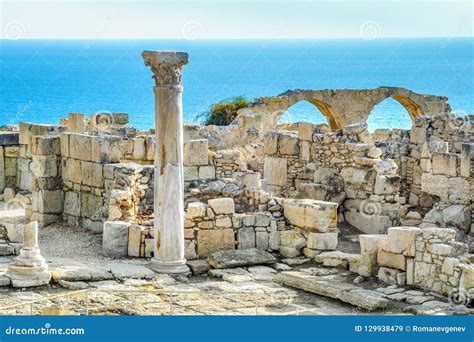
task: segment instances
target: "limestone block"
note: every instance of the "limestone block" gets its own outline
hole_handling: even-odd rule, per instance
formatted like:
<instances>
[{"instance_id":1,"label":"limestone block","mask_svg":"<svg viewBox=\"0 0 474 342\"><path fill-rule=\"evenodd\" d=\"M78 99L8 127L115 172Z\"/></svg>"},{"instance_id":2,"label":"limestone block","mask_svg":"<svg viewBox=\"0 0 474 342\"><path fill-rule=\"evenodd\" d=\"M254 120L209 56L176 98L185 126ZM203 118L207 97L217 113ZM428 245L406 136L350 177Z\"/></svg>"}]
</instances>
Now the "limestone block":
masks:
<instances>
[{"instance_id":1,"label":"limestone block","mask_svg":"<svg viewBox=\"0 0 474 342\"><path fill-rule=\"evenodd\" d=\"M380 266L383 266L398 269L404 271L406 270L406 258L401 254L394 253L388 252L382 249L379 249L378 252L377 261Z\"/></svg>"},{"instance_id":2,"label":"limestone block","mask_svg":"<svg viewBox=\"0 0 474 342\"><path fill-rule=\"evenodd\" d=\"M146 238L145 241L145 247L144 256L147 258L152 257L154 252L154 239L152 238Z\"/></svg>"},{"instance_id":3,"label":"limestone block","mask_svg":"<svg viewBox=\"0 0 474 342\"><path fill-rule=\"evenodd\" d=\"M261 188L261 176L259 172L241 172L243 173L238 173L236 176L236 180L238 185L241 186L248 188Z\"/></svg>"},{"instance_id":4,"label":"limestone block","mask_svg":"<svg viewBox=\"0 0 474 342\"><path fill-rule=\"evenodd\" d=\"M186 219L191 220L192 220L196 218L202 218L206 216L207 206L207 205L201 202L192 202L188 204L186 212Z\"/></svg>"},{"instance_id":5,"label":"limestone block","mask_svg":"<svg viewBox=\"0 0 474 342\"><path fill-rule=\"evenodd\" d=\"M378 253L379 246L380 242L385 240L388 236L384 234L360 234L359 237L361 251L361 255L373 255Z\"/></svg>"},{"instance_id":6,"label":"limestone block","mask_svg":"<svg viewBox=\"0 0 474 342\"><path fill-rule=\"evenodd\" d=\"M446 257L442 265L441 272L449 275L453 275L454 273L454 269L460 262L461 261L457 258L450 257Z\"/></svg>"},{"instance_id":7,"label":"limestone block","mask_svg":"<svg viewBox=\"0 0 474 342\"><path fill-rule=\"evenodd\" d=\"M279 154L282 155L299 155L299 140L296 134L283 134L281 135L280 135L278 144L279 150Z\"/></svg>"},{"instance_id":8,"label":"limestone block","mask_svg":"<svg viewBox=\"0 0 474 342\"><path fill-rule=\"evenodd\" d=\"M86 161L92 161L92 143L93 137L89 135L76 133L77 134L69 134L69 151L70 157L81 160Z\"/></svg>"},{"instance_id":9,"label":"limestone block","mask_svg":"<svg viewBox=\"0 0 474 342\"><path fill-rule=\"evenodd\" d=\"M455 227L462 230L466 232L469 231L471 224L471 220L470 205L451 205L442 210L442 221L445 226L451 227Z\"/></svg>"},{"instance_id":10,"label":"limestone block","mask_svg":"<svg viewBox=\"0 0 474 342\"><path fill-rule=\"evenodd\" d=\"M474 288L474 265L472 264L462 264L461 267L462 274L461 274L459 287L461 290L468 291Z\"/></svg>"},{"instance_id":11,"label":"limestone block","mask_svg":"<svg viewBox=\"0 0 474 342\"><path fill-rule=\"evenodd\" d=\"M234 200L231 198L216 198L214 199L210 199L208 202L209 206L213 209L214 213L218 215L223 214L234 214L235 212L235 207Z\"/></svg>"},{"instance_id":12,"label":"limestone block","mask_svg":"<svg viewBox=\"0 0 474 342\"><path fill-rule=\"evenodd\" d=\"M267 252L254 248L253 249L237 250L231 250L221 251L213 253L208 259L208 263L213 267L219 269L242 267L257 265L275 264L278 260L271 254Z\"/></svg>"},{"instance_id":13,"label":"limestone block","mask_svg":"<svg viewBox=\"0 0 474 342\"><path fill-rule=\"evenodd\" d=\"M12 188L5 188L3 191L3 200L4 202L8 202L12 201L15 197L15 190Z\"/></svg>"},{"instance_id":14,"label":"limestone block","mask_svg":"<svg viewBox=\"0 0 474 342\"><path fill-rule=\"evenodd\" d=\"M310 232L327 232L328 230L335 229L337 225L337 203L306 199L285 199L283 204L284 208L284 217L293 225Z\"/></svg>"},{"instance_id":15,"label":"limestone block","mask_svg":"<svg viewBox=\"0 0 474 342\"><path fill-rule=\"evenodd\" d=\"M128 236L130 224L129 222L119 221L107 221L104 223L103 234L103 251L106 256L113 258L123 258L127 256L128 250Z\"/></svg>"},{"instance_id":16,"label":"limestone block","mask_svg":"<svg viewBox=\"0 0 474 342\"><path fill-rule=\"evenodd\" d=\"M232 229L220 229L218 230L202 230L198 231L197 236L197 253L199 257L205 257L217 251L227 250L235 248L235 242L234 233Z\"/></svg>"},{"instance_id":17,"label":"limestone block","mask_svg":"<svg viewBox=\"0 0 474 342\"><path fill-rule=\"evenodd\" d=\"M388 229L387 238L385 242L379 246L387 252L402 254L406 256L415 257L415 241L416 235L420 233L422 229L415 227L392 227Z\"/></svg>"},{"instance_id":18,"label":"limestone block","mask_svg":"<svg viewBox=\"0 0 474 342\"><path fill-rule=\"evenodd\" d=\"M313 124L304 122L300 122L299 124L298 122L298 136L300 140L309 141L307 142L312 142L313 136Z\"/></svg>"},{"instance_id":19,"label":"limestone block","mask_svg":"<svg viewBox=\"0 0 474 342\"><path fill-rule=\"evenodd\" d=\"M457 174L457 169L459 162L459 158L456 154L448 153L433 153L432 158L432 170L433 174L439 174L451 176L455 177Z\"/></svg>"},{"instance_id":20,"label":"limestone block","mask_svg":"<svg viewBox=\"0 0 474 342\"><path fill-rule=\"evenodd\" d=\"M144 229L144 227L139 225L130 225L128 228L128 253L127 251L128 256L137 257L143 256L144 255L144 251L142 251L142 233ZM104 224L104 228L105 230L105 226ZM106 224L108 223L107 221Z\"/></svg>"},{"instance_id":21,"label":"limestone block","mask_svg":"<svg viewBox=\"0 0 474 342\"><path fill-rule=\"evenodd\" d=\"M325 266L330 267L335 267L348 268L350 263L356 262L360 259L360 255L356 254L345 253L340 251L331 251L327 252L323 252L315 256L315 263L321 263Z\"/></svg>"},{"instance_id":22,"label":"limestone block","mask_svg":"<svg viewBox=\"0 0 474 342\"><path fill-rule=\"evenodd\" d=\"M211 165L207 165L209 166L200 166L198 172L199 179L202 180L216 179L216 175L215 166Z\"/></svg>"},{"instance_id":23,"label":"limestone block","mask_svg":"<svg viewBox=\"0 0 474 342\"><path fill-rule=\"evenodd\" d=\"M410 142L414 144L424 144L427 140L427 128L424 126L419 127L417 126L413 126L410 132Z\"/></svg>"},{"instance_id":24,"label":"limestone block","mask_svg":"<svg viewBox=\"0 0 474 342\"><path fill-rule=\"evenodd\" d=\"M254 228L249 227L247 228L243 228L239 229L237 234L238 244L238 249L244 249L255 248L256 244L256 235L254 229Z\"/></svg>"},{"instance_id":25,"label":"limestone block","mask_svg":"<svg viewBox=\"0 0 474 342\"><path fill-rule=\"evenodd\" d=\"M155 137L153 136L148 136L145 138L146 154L146 159L149 160L154 160L155 158L155 150L156 146Z\"/></svg>"},{"instance_id":26,"label":"limestone block","mask_svg":"<svg viewBox=\"0 0 474 342\"><path fill-rule=\"evenodd\" d=\"M222 217L218 217L215 222L216 227L219 228L231 228L232 226L232 221L230 217L224 216Z\"/></svg>"},{"instance_id":27,"label":"limestone block","mask_svg":"<svg viewBox=\"0 0 474 342\"><path fill-rule=\"evenodd\" d=\"M285 230L279 232L280 234L280 246L282 247L295 249L298 252L300 252L302 248L306 246L306 240L304 236L301 231L297 230Z\"/></svg>"},{"instance_id":28,"label":"limestone block","mask_svg":"<svg viewBox=\"0 0 474 342\"><path fill-rule=\"evenodd\" d=\"M446 256L451 254L452 250L453 252L453 247L449 245L440 243L435 243L433 244L427 244L427 251L433 254Z\"/></svg>"},{"instance_id":29,"label":"limestone block","mask_svg":"<svg viewBox=\"0 0 474 342\"><path fill-rule=\"evenodd\" d=\"M63 158L62 161L62 175L63 181L68 181L80 184L82 179L81 172L81 161L76 159L68 158Z\"/></svg>"},{"instance_id":30,"label":"limestone block","mask_svg":"<svg viewBox=\"0 0 474 342\"><path fill-rule=\"evenodd\" d=\"M200 139L198 140L190 140L184 143L184 157L183 162L185 166L197 166L208 165L208 139Z\"/></svg>"},{"instance_id":31,"label":"limestone block","mask_svg":"<svg viewBox=\"0 0 474 342\"><path fill-rule=\"evenodd\" d=\"M91 158L93 162L101 164L112 163L119 163L123 156L122 149L123 141L120 136L104 135L100 136L93 137L92 142Z\"/></svg>"},{"instance_id":32,"label":"limestone block","mask_svg":"<svg viewBox=\"0 0 474 342\"><path fill-rule=\"evenodd\" d=\"M269 131L264 133L264 154L267 155L272 155L277 153L278 151L278 140L279 136L278 132L273 131Z\"/></svg>"},{"instance_id":33,"label":"limestone block","mask_svg":"<svg viewBox=\"0 0 474 342\"><path fill-rule=\"evenodd\" d=\"M62 213L63 209L63 190L56 190L52 191L48 190L42 190L35 193L32 197L33 203L33 207L36 208L39 213L44 214L58 214Z\"/></svg>"},{"instance_id":34,"label":"limestone block","mask_svg":"<svg viewBox=\"0 0 474 342\"><path fill-rule=\"evenodd\" d=\"M184 180L185 182L195 181L199 180L199 174L198 167L194 166L184 166L183 170Z\"/></svg>"},{"instance_id":35,"label":"limestone block","mask_svg":"<svg viewBox=\"0 0 474 342\"><path fill-rule=\"evenodd\" d=\"M381 282L391 285L397 285L401 286L405 285L406 281L406 273L396 269L385 267L380 267L377 276Z\"/></svg>"},{"instance_id":36,"label":"limestone block","mask_svg":"<svg viewBox=\"0 0 474 342\"><path fill-rule=\"evenodd\" d=\"M81 161L81 174L82 184L98 188L103 188L103 168L101 164L85 161Z\"/></svg>"},{"instance_id":37,"label":"limestone block","mask_svg":"<svg viewBox=\"0 0 474 342\"><path fill-rule=\"evenodd\" d=\"M471 169L471 155L474 155L474 146L471 144L462 144L461 148L460 163L460 176L463 177L469 178L470 177Z\"/></svg>"},{"instance_id":38,"label":"limestone block","mask_svg":"<svg viewBox=\"0 0 474 342\"><path fill-rule=\"evenodd\" d=\"M272 219L273 218L271 214L267 212L259 212L255 214L255 226L260 227L265 227L269 226Z\"/></svg>"},{"instance_id":39,"label":"limestone block","mask_svg":"<svg viewBox=\"0 0 474 342\"><path fill-rule=\"evenodd\" d=\"M78 217L80 216L81 207L80 194L72 191L68 191L65 193L64 208L64 213L70 215Z\"/></svg>"},{"instance_id":40,"label":"limestone block","mask_svg":"<svg viewBox=\"0 0 474 342\"><path fill-rule=\"evenodd\" d=\"M259 249L263 250L267 250L269 247L269 235L267 231L265 229L261 228L256 230L256 247Z\"/></svg>"},{"instance_id":41,"label":"limestone block","mask_svg":"<svg viewBox=\"0 0 474 342\"><path fill-rule=\"evenodd\" d=\"M108 210L104 207L103 198L90 193L81 193L81 217L106 217Z\"/></svg>"},{"instance_id":42,"label":"limestone block","mask_svg":"<svg viewBox=\"0 0 474 342\"><path fill-rule=\"evenodd\" d=\"M378 175L395 175L397 171L398 167L398 165L391 159L384 159L377 161L377 162L373 167L375 171L376 171Z\"/></svg>"},{"instance_id":43,"label":"limestone block","mask_svg":"<svg viewBox=\"0 0 474 342\"><path fill-rule=\"evenodd\" d=\"M184 254L186 259L189 260L197 259L196 248L195 241L189 240L185 240L185 247Z\"/></svg>"},{"instance_id":44,"label":"limestone block","mask_svg":"<svg viewBox=\"0 0 474 342\"><path fill-rule=\"evenodd\" d=\"M59 136L60 136L60 152L63 158L64 157L70 157L69 146L69 139L70 133L65 132L61 132Z\"/></svg>"},{"instance_id":45,"label":"limestone block","mask_svg":"<svg viewBox=\"0 0 474 342\"><path fill-rule=\"evenodd\" d=\"M280 235L278 230L277 225L275 221L272 221L269 228L269 248L272 250L279 250L280 242Z\"/></svg>"},{"instance_id":46,"label":"limestone block","mask_svg":"<svg viewBox=\"0 0 474 342\"><path fill-rule=\"evenodd\" d=\"M309 233L307 241L307 247L311 249L322 250L334 250L337 248L338 240L338 233Z\"/></svg>"},{"instance_id":47,"label":"limestone block","mask_svg":"<svg viewBox=\"0 0 474 342\"><path fill-rule=\"evenodd\" d=\"M456 204L468 204L470 201L470 188L469 181L460 177L448 177L444 175L434 175L430 173L423 173L421 177L421 191L440 197L441 202Z\"/></svg>"},{"instance_id":48,"label":"limestone block","mask_svg":"<svg viewBox=\"0 0 474 342\"><path fill-rule=\"evenodd\" d=\"M362 186L363 184L368 182L368 178L369 176L368 172L362 169L357 168L353 167L347 167L342 169L340 174L346 184L348 184L358 186Z\"/></svg>"},{"instance_id":49,"label":"limestone block","mask_svg":"<svg viewBox=\"0 0 474 342\"><path fill-rule=\"evenodd\" d=\"M285 186L287 182L287 158L281 158L265 157L264 164L264 177L269 185Z\"/></svg>"},{"instance_id":50,"label":"limestone block","mask_svg":"<svg viewBox=\"0 0 474 342\"><path fill-rule=\"evenodd\" d=\"M2 172L0 172L0 192L4 190L5 186L5 174L3 171L5 167L4 156L4 150L2 146L0 146L0 170L2 170Z\"/></svg>"},{"instance_id":51,"label":"limestone block","mask_svg":"<svg viewBox=\"0 0 474 342\"><path fill-rule=\"evenodd\" d=\"M133 159L136 160L146 160L146 153L145 138L143 137L138 137L134 139L133 140Z\"/></svg>"},{"instance_id":52,"label":"limestone block","mask_svg":"<svg viewBox=\"0 0 474 342\"><path fill-rule=\"evenodd\" d=\"M31 153L37 155L43 155L45 156L49 155L60 154L60 140L59 136L53 136L50 135L46 136L35 136L31 137Z\"/></svg>"},{"instance_id":53,"label":"limestone block","mask_svg":"<svg viewBox=\"0 0 474 342\"><path fill-rule=\"evenodd\" d=\"M71 132L82 132L86 131L85 120L85 115L81 113L68 113L67 123L68 129Z\"/></svg>"},{"instance_id":54,"label":"limestone block","mask_svg":"<svg viewBox=\"0 0 474 342\"><path fill-rule=\"evenodd\" d=\"M56 177L58 173L58 158L54 155L46 156L36 155L32 155L32 162L30 167L35 177Z\"/></svg>"},{"instance_id":55,"label":"limestone block","mask_svg":"<svg viewBox=\"0 0 474 342\"><path fill-rule=\"evenodd\" d=\"M305 161L309 161L311 156L310 151L311 143L306 141L301 141L300 146L300 158Z\"/></svg>"},{"instance_id":56,"label":"limestone block","mask_svg":"<svg viewBox=\"0 0 474 342\"><path fill-rule=\"evenodd\" d=\"M378 176L377 175L374 189L374 193L377 195L387 195L396 194L400 189L400 176L396 175L390 175L388 176Z\"/></svg>"}]
</instances>

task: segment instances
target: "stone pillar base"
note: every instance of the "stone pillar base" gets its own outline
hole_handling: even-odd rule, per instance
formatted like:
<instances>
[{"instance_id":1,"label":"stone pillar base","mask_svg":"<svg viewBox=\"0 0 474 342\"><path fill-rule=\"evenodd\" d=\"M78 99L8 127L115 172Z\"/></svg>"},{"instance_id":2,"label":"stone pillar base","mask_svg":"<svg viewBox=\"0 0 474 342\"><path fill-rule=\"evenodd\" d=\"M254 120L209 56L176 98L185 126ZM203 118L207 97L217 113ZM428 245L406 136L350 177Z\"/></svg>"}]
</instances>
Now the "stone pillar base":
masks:
<instances>
[{"instance_id":1,"label":"stone pillar base","mask_svg":"<svg viewBox=\"0 0 474 342\"><path fill-rule=\"evenodd\" d=\"M189 268L186 264L186 260L170 261L162 261L152 258L149 267L154 271L158 273L175 274L185 274L190 273L190 269Z\"/></svg>"},{"instance_id":2,"label":"stone pillar base","mask_svg":"<svg viewBox=\"0 0 474 342\"><path fill-rule=\"evenodd\" d=\"M6 277L10 278L11 284L14 287L29 287L40 286L49 284L51 277L51 272L47 270L47 265L43 266L35 267L29 267L17 266L11 265L5 275Z\"/></svg>"}]
</instances>

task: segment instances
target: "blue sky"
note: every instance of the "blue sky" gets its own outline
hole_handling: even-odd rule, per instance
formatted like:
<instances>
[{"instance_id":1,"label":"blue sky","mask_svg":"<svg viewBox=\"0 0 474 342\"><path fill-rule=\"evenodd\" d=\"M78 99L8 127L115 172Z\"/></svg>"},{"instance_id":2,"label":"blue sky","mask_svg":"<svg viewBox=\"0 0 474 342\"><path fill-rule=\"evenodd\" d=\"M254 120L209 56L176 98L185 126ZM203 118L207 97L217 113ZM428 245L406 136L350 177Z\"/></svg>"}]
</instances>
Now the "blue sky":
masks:
<instances>
[{"instance_id":1,"label":"blue sky","mask_svg":"<svg viewBox=\"0 0 474 342\"><path fill-rule=\"evenodd\" d=\"M18 37L26 39L241 39L342 38L362 38L366 39L398 37L449 37L472 36L473 9L471 1L368 0L364 1L345 0L319 1L226 0L216 1L205 0L171 1L160 0L150 1L99 0L65 1L17 0L1 0L1 38Z\"/></svg>"}]
</instances>

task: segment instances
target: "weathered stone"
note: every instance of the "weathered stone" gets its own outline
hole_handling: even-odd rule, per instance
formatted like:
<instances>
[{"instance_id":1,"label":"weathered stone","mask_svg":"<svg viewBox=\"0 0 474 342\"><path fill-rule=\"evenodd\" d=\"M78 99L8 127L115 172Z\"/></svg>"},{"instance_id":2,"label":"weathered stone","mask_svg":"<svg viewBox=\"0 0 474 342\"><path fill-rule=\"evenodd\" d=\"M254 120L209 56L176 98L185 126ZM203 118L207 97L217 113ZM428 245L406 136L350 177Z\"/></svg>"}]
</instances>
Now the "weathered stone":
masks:
<instances>
[{"instance_id":1,"label":"weathered stone","mask_svg":"<svg viewBox=\"0 0 474 342\"><path fill-rule=\"evenodd\" d=\"M311 249L324 250L335 250L337 246L338 242L338 233L308 233L307 247Z\"/></svg>"},{"instance_id":2,"label":"weathered stone","mask_svg":"<svg viewBox=\"0 0 474 342\"><path fill-rule=\"evenodd\" d=\"M209 271L210 267L206 259L199 259L197 260L191 260L187 261L187 264L190 268L193 274L194 275L198 275L205 274Z\"/></svg>"},{"instance_id":3,"label":"weathered stone","mask_svg":"<svg viewBox=\"0 0 474 342\"><path fill-rule=\"evenodd\" d=\"M103 250L104 254L110 257L115 258L122 258L127 256L128 250L128 238L130 223L121 221L108 221L104 223L103 234Z\"/></svg>"},{"instance_id":4,"label":"weathered stone","mask_svg":"<svg viewBox=\"0 0 474 342\"><path fill-rule=\"evenodd\" d=\"M279 158L265 157L264 166L264 177L269 185L285 186L287 182L287 158Z\"/></svg>"},{"instance_id":5,"label":"weathered stone","mask_svg":"<svg viewBox=\"0 0 474 342\"><path fill-rule=\"evenodd\" d=\"M200 166L198 172L200 181L201 180L217 179L216 178L216 173L215 166L211 165L207 166Z\"/></svg>"},{"instance_id":6,"label":"weathered stone","mask_svg":"<svg viewBox=\"0 0 474 342\"><path fill-rule=\"evenodd\" d=\"M238 238L238 249L246 249L255 248L256 244L256 237L255 232L253 228L240 228L237 234Z\"/></svg>"},{"instance_id":7,"label":"weathered stone","mask_svg":"<svg viewBox=\"0 0 474 342\"><path fill-rule=\"evenodd\" d=\"M332 251L330 252L323 252L315 256L315 260L317 263L321 263L325 266L331 267L335 267L348 268L350 263L360 257L359 255L346 253L339 251Z\"/></svg>"},{"instance_id":8,"label":"weathered stone","mask_svg":"<svg viewBox=\"0 0 474 342\"><path fill-rule=\"evenodd\" d=\"M386 266L386 267L398 269L404 271L406 270L406 259L402 254L398 254L385 251L386 250L379 249L378 252L377 261L380 266Z\"/></svg>"},{"instance_id":9,"label":"weathered stone","mask_svg":"<svg viewBox=\"0 0 474 342\"><path fill-rule=\"evenodd\" d=\"M208 164L208 139L201 139L199 140L190 140L184 143L184 157L183 162L185 166L199 166Z\"/></svg>"},{"instance_id":10,"label":"weathered stone","mask_svg":"<svg viewBox=\"0 0 474 342\"><path fill-rule=\"evenodd\" d=\"M406 273L402 271L396 269L385 267L380 267L377 276L379 280L387 284L394 285L405 285L406 277Z\"/></svg>"},{"instance_id":11,"label":"weathered stone","mask_svg":"<svg viewBox=\"0 0 474 342\"><path fill-rule=\"evenodd\" d=\"M224 268L243 267L258 265L274 264L277 260L273 255L267 252L257 249L247 249L243 250L232 250L222 251L211 254L208 258L208 262L212 267L220 269Z\"/></svg>"},{"instance_id":12,"label":"weathered stone","mask_svg":"<svg viewBox=\"0 0 474 342\"><path fill-rule=\"evenodd\" d=\"M374 291L362 289L353 285L336 282L317 276L313 276L300 272L289 271L280 273L275 277L275 281L282 284L327 297L337 299L370 311L385 308L388 306L388 300L381 295Z\"/></svg>"},{"instance_id":13,"label":"weathered stone","mask_svg":"<svg viewBox=\"0 0 474 342\"><path fill-rule=\"evenodd\" d=\"M93 137L89 135L85 134L69 134L69 151L70 157L81 160L86 161L92 161L92 143Z\"/></svg>"},{"instance_id":14,"label":"weathered stone","mask_svg":"<svg viewBox=\"0 0 474 342\"><path fill-rule=\"evenodd\" d=\"M394 194L398 192L400 188L400 176L396 175L391 175L389 176L378 176L377 175L374 189L374 193L378 195L387 195Z\"/></svg>"},{"instance_id":15,"label":"weathered stone","mask_svg":"<svg viewBox=\"0 0 474 342\"><path fill-rule=\"evenodd\" d=\"M406 256L415 257L415 236L421 232L420 228L414 227L392 227L388 229L387 238L384 243L378 246L388 252L402 254Z\"/></svg>"},{"instance_id":16,"label":"weathered stone","mask_svg":"<svg viewBox=\"0 0 474 342\"><path fill-rule=\"evenodd\" d=\"M196 218L201 218L206 216L207 205L203 203L199 202L192 202L188 204L188 205L186 213L186 217L188 220L192 220Z\"/></svg>"},{"instance_id":17,"label":"weathered stone","mask_svg":"<svg viewBox=\"0 0 474 342\"><path fill-rule=\"evenodd\" d=\"M228 250L235 248L235 242L234 233L232 229L220 229L218 230L202 230L198 231L197 236L197 253L199 257L205 257L217 251Z\"/></svg>"},{"instance_id":18,"label":"weathered stone","mask_svg":"<svg viewBox=\"0 0 474 342\"><path fill-rule=\"evenodd\" d=\"M234 214L235 212L235 207L234 202L232 198L214 198L216 199L211 199L208 201L208 205L213 209L214 213L218 215L223 214Z\"/></svg>"},{"instance_id":19,"label":"weathered stone","mask_svg":"<svg viewBox=\"0 0 474 342\"><path fill-rule=\"evenodd\" d=\"M332 202L326 202L314 200L302 199L286 199L283 205L285 218L293 225L310 232L326 232L329 230L336 228L337 220L337 204Z\"/></svg>"}]
</instances>

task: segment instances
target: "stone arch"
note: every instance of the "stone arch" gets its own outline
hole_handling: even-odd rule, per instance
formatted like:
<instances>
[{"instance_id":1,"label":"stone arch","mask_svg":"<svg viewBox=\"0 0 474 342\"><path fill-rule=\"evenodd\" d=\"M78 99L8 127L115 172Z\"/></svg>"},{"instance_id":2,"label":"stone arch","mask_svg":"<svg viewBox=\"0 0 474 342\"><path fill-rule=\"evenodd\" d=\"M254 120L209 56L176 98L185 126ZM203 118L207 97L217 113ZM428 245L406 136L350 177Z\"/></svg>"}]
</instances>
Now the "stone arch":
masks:
<instances>
[{"instance_id":1,"label":"stone arch","mask_svg":"<svg viewBox=\"0 0 474 342\"><path fill-rule=\"evenodd\" d=\"M291 101L288 106L284 109L282 108L279 112L274 119L276 124L282 115L289 109L296 104L305 101L311 104L317 108L325 118L332 131L340 130L342 129L342 125L340 117L336 112L331 105L324 101L311 98L305 98L300 98L295 101Z\"/></svg>"}]
</instances>

